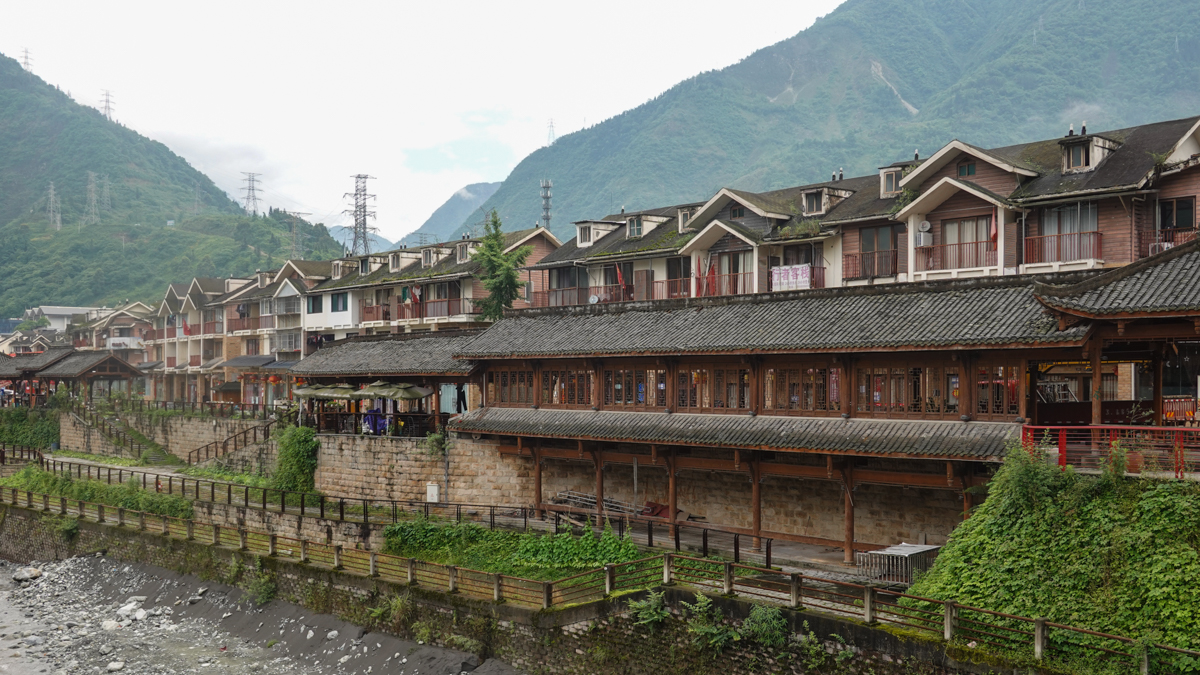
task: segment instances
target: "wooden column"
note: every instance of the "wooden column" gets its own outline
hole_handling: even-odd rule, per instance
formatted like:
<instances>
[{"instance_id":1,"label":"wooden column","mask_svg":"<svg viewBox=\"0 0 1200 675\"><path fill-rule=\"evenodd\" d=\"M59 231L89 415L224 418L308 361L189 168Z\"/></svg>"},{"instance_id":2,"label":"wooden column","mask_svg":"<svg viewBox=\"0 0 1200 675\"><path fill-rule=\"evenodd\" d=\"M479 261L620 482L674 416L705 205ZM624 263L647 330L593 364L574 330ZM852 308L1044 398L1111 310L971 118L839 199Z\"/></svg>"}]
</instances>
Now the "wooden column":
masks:
<instances>
[{"instance_id":1,"label":"wooden column","mask_svg":"<svg viewBox=\"0 0 1200 675\"><path fill-rule=\"evenodd\" d=\"M752 527L753 533L752 548L755 552L761 549L761 539L760 535L762 530L761 523L761 463L756 455L750 462L750 476L752 484L751 498L752 502Z\"/></svg>"},{"instance_id":2,"label":"wooden column","mask_svg":"<svg viewBox=\"0 0 1200 675\"><path fill-rule=\"evenodd\" d=\"M854 485L852 460L846 460L843 470L844 504L844 564L854 564L854 506L852 492Z\"/></svg>"},{"instance_id":3,"label":"wooden column","mask_svg":"<svg viewBox=\"0 0 1200 675\"><path fill-rule=\"evenodd\" d=\"M1091 424L1097 426L1102 424L1102 375L1101 371L1102 363L1102 341L1095 338L1090 344L1089 353L1091 365L1092 381L1091 401L1092 405L1092 419Z\"/></svg>"},{"instance_id":4,"label":"wooden column","mask_svg":"<svg viewBox=\"0 0 1200 675\"><path fill-rule=\"evenodd\" d=\"M541 455L539 446L535 446L532 451L534 462L534 481L535 513L538 520L543 517L544 513L541 508L543 491L542 486L542 476Z\"/></svg>"},{"instance_id":5,"label":"wooden column","mask_svg":"<svg viewBox=\"0 0 1200 675\"><path fill-rule=\"evenodd\" d=\"M1164 413L1163 406L1163 374L1165 343L1164 343L1154 350L1154 355L1152 361L1152 366L1154 375L1153 400L1153 424L1156 426L1162 426Z\"/></svg>"},{"instance_id":6,"label":"wooden column","mask_svg":"<svg viewBox=\"0 0 1200 675\"><path fill-rule=\"evenodd\" d=\"M603 514L604 508L604 489L602 452L597 449L592 452L595 465L596 495L596 511L599 517Z\"/></svg>"},{"instance_id":7,"label":"wooden column","mask_svg":"<svg viewBox=\"0 0 1200 675\"><path fill-rule=\"evenodd\" d=\"M1025 420L1025 424L1031 424L1030 415L1029 402L1033 394L1032 389L1032 379L1029 374L1029 359L1022 359L1020 363L1019 378L1019 400L1018 398L1019 410L1018 415Z\"/></svg>"},{"instance_id":8,"label":"wooden column","mask_svg":"<svg viewBox=\"0 0 1200 675\"><path fill-rule=\"evenodd\" d=\"M842 369L842 373L839 382L839 392L841 409L841 413L853 417L855 412L856 376L853 357L847 355L840 358L840 365Z\"/></svg>"},{"instance_id":9,"label":"wooden column","mask_svg":"<svg viewBox=\"0 0 1200 675\"><path fill-rule=\"evenodd\" d=\"M974 371L975 360L967 354L962 354L959 360L960 374L960 415L975 415L975 401L977 394L977 375Z\"/></svg>"},{"instance_id":10,"label":"wooden column","mask_svg":"<svg viewBox=\"0 0 1200 675\"><path fill-rule=\"evenodd\" d=\"M668 474L668 511L669 533L674 536L676 529L677 496L676 473L673 449L665 458Z\"/></svg>"}]
</instances>

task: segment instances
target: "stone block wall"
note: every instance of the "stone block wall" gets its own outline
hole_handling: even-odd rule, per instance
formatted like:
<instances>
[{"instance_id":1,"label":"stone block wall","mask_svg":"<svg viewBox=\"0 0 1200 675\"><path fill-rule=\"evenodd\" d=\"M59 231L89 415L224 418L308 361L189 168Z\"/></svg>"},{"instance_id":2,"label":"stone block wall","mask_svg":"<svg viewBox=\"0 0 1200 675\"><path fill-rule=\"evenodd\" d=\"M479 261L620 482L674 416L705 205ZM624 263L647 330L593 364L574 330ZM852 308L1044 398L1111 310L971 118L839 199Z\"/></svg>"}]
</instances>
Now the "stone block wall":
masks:
<instances>
[{"instance_id":1,"label":"stone block wall","mask_svg":"<svg viewBox=\"0 0 1200 675\"><path fill-rule=\"evenodd\" d=\"M189 452L213 442L224 440L241 432L265 424L264 420L239 420L210 417L195 417L180 415L163 417L144 415L128 415L123 419L141 433L175 456L186 460Z\"/></svg>"},{"instance_id":2,"label":"stone block wall","mask_svg":"<svg viewBox=\"0 0 1200 675\"><path fill-rule=\"evenodd\" d=\"M128 449L116 446L111 442L98 430L89 426L77 416L71 413L59 413L60 447L65 450L117 457L133 458Z\"/></svg>"},{"instance_id":3,"label":"stone block wall","mask_svg":"<svg viewBox=\"0 0 1200 675\"><path fill-rule=\"evenodd\" d=\"M274 438L265 442L239 449L208 461L198 463L198 466L206 468L221 467L233 472L268 476L273 474L277 463L278 453L278 444Z\"/></svg>"}]
</instances>

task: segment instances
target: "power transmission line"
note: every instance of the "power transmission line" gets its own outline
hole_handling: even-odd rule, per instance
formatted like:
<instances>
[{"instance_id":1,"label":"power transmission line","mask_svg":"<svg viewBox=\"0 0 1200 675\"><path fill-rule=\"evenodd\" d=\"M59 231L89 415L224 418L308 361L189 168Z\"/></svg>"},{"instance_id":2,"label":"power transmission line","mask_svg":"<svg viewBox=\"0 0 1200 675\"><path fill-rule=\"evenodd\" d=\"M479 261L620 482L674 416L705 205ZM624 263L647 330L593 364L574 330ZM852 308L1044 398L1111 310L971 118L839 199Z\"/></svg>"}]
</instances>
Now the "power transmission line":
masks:
<instances>
[{"instance_id":1,"label":"power transmission line","mask_svg":"<svg viewBox=\"0 0 1200 675\"><path fill-rule=\"evenodd\" d=\"M552 180L546 179L540 182L541 189L542 207L543 214L542 219L542 227L549 229L551 218Z\"/></svg>"},{"instance_id":2,"label":"power transmission line","mask_svg":"<svg viewBox=\"0 0 1200 675\"><path fill-rule=\"evenodd\" d=\"M105 174L101 176L101 186L100 209L107 211L111 210L111 194L109 176Z\"/></svg>"},{"instance_id":3,"label":"power transmission line","mask_svg":"<svg viewBox=\"0 0 1200 675\"><path fill-rule=\"evenodd\" d=\"M556 137L553 118L548 120L548 136L547 145L553 145L556 140Z\"/></svg>"},{"instance_id":4,"label":"power transmission line","mask_svg":"<svg viewBox=\"0 0 1200 675\"><path fill-rule=\"evenodd\" d=\"M32 60L28 49L24 47L21 63L22 67L29 73L30 80L32 77L32 72L31 68L32 64Z\"/></svg>"},{"instance_id":5,"label":"power transmission line","mask_svg":"<svg viewBox=\"0 0 1200 675\"><path fill-rule=\"evenodd\" d=\"M246 193L244 199L244 210L251 213L256 216L258 215L259 205L259 200L257 194L257 180L261 173L241 172L246 178L242 180L246 185L244 189Z\"/></svg>"},{"instance_id":6,"label":"power transmission line","mask_svg":"<svg viewBox=\"0 0 1200 675\"><path fill-rule=\"evenodd\" d=\"M91 226L99 223L97 195L97 189L96 174L88 170L87 175L87 199L84 214L80 224L80 228L85 225Z\"/></svg>"},{"instance_id":7,"label":"power transmission line","mask_svg":"<svg viewBox=\"0 0 1200 675\"><path fill-rule=\"evenodd\" d=\"M54 183L50 181L47 205L47 216L50 223L57 231L61 230L61 215L60 204L55 192Z\"/></svg>"},{"instance_id":8,"label":"power transmission line","mask_svg":"<svg viewBox=\"0 0 1200 675\"><path fill-rule=\"evenodd\" d=\"M375 212L367 208L368 200L374 199L375 195L367 194L367 180L374 178L365 174L356 174L355 179L355 192L343 195L347 197L354 196L354 209L343 212L354 216L353 236L350 255L366 255L370 253L371 242L370 235L377 232L377 228L368 225L368 219L376 216Z\"/></svg>"},{"instance_id":9,"label":"power transmission line","mask_svg":"<svg viewBox=\"0 0 1200 675\"><path fill-rule=\"evenodd\" d=\"M303 246L302 236L299 232L299 224L303 221L302 217L312 215L312 213L281 210L290 217L292 227L291 236L291 259L303 260L304 251Z\"/></svg>"},{"instance_id":10,"label":"power transmission line","mask_svg":"<svg viewBox=\"0 0 1200 675\"><path fill-rule=\"evenodd\" d=\"M111 91L107 89L103 91L102 115L110 121L112 121L115 108L115 104L114 104Z\"/></svg>"}]
</instances>

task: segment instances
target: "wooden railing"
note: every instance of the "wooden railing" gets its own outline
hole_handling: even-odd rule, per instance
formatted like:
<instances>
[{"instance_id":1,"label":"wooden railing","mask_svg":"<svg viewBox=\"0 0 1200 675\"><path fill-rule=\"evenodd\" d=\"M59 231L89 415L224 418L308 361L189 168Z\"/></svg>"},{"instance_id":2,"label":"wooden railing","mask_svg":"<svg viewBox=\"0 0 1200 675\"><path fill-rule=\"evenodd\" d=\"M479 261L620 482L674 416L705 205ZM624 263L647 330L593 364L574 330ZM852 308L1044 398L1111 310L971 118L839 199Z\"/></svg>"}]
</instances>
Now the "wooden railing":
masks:
<instances>
[{"instance_id":1,"label":"wooden railing","mask_svg":"<svg viewBox=\"0 0 1200 675\"><path fill-rule=\"evenodd\" d=\"M243 318L232 318L227 321L228 330L229 332L249 330L257 330L259 327L259 321L260 317L247 317Z\"/></svg>"},{"instance_id":2,"label":"wooden railing","mask_svg":"<svg viewBox=\"0 0 1200 675\"><path fill-rule=\"evenodd\" d=\"M1029 264L1064 262L1103 258L1102 237L1101 232L1079 232L1075 233L1029 237L1025 238L1024 263Z\"/></svg>"},{"instance_id":3,"label":"wooden railing","mask_svg":"<svg viewBox=\"0 0 1200 675\"><path fill-rule=\"evenodd\" d=\"M302 425L314 428L318 434L344 434L423 438L430 432L447 423L449 415L443 413L436 415L422 413L317 412L303 414Z\"/></svg>"},{"instance_id":4,"label":"wooden railing","mask_svg":"<svg viewBox=\"0 0 1200 675\"><path fill-rule=\"evenodd\" d=\"M562 288L533 292L532 305L536 307L549 307L572 306L586 304L589 296L589 288Z\"/></svg>"},{"instance_id":5,"label":"wooden railing","mask_svg":"<svg viewBox=\"0 0 1200 675\"><path fill-rule=\"evenodd\" d=\"M707 297L751 294L755 292L753 285L753 274L749 272L700 276L697 280L698 290L697 297Z\"/></svg>"},{"instance_id":6,"label":"wooden railing","mask_svg":"<svg viewBox=\"0 0 1200 675\"><path fill-rule=\"evenodd\" d=\"M165 333L165 338L163 339L168 339L175 338L177 334L177 329L174 327L168 327L164 329Z\"/></svg>"},{"instance_id":7,"label":"wooden railing","mask_svg":"<svg viewBox=\"0 0 1200 675\"><path fill-rule=\"evenodd\" d=\"M271 438L272 428L275 424L275 420L269 420L265 424L242 431L230 437L207 444L189 452L186 461L190 465L220 457L232 452L267 441Z\"/></svg>"},{"instance_id":8,"label":"wooden railing","mask_svg":"<svg viewBox=\"0 0 1200 675\"><path fill-rule=\"evenodd\" d=\"M1198 229L1164 229L1153 232L1142 233L1140 239L1145 243L1140 255L1144 256L1159 253L1197 238Z\"/></svg>"},{"instance_id":9,"label":"wooden railing","mask_svg":"<svg viewBox=\"0 0 1200 675\"><path fill-rule=\"evenodd\" d=\"M972 242L916 247L915 251L916 263L916 271L921 272L926 271L947 270L993 266L997 265L996 243L989 241Z\"/></svg>"},{"instance_id":10,"label":"wooden railing","mask_svg":"<svg viewBox=\"0 0 1200 675\"><path fill-rule=\"evenodd\" d=\"M1200 659L1198 652L1052 622L1046 619L1017 616L961 604L948 600L922 597L880 587L731 562L671 553L607 565L553 581L537 581L275 534L160 515L13 488L1 488L0 503L99 523L156 533L169 538L235 549L263 556L292 559L310 565L477 598L545 609L602 600L617 592L677 584L711 594L738 596L796 610L816 611L873 625L886 624L958 645L961 649L1000 656L1029 657L1038 662L1109 664L1148 673L1157 665L1170 670L1179 658ZM117 468L119 483L125 471ZM0 464L7 458L0 448ZM192 487L200 492L199 480Z\"/></svg>"},{"instance_id":11,"label":"wooden railing","mask_svg":"<svg viewBox=\"0 0 1200 675\"><path fill-rule=\"evenodd\" d=\"M1168 474L1178 478L1200 471L1200 429L1179 427L1129 426L1043 426L1025 425L1022 430L1022 441L1028 448L1037 448L1049 454L1062 467L1069 465L1079 468L1097 470L1111 462L1113 445L1118 443L1125 455L1126 471L1134 474L1153 473Z\"/></svg>"},{"instance_id":12,"label":"wooden railing","mask_svg":"<svg viewBox=\"0 0 1200 675\"><path fill-rule=\"evenodd\" d=\"M121 401L116 405L124 413L143 414L153 410L162 410L175 411L181 414L200 415L222 418L267 419L271 412L270 408L261 404L209 402L165 401L137 399Z\"/></svg>"},{"instance_id":13,"label":"wooden railing","mask_svg":"<svg viewBox=\"0 0 1200 675\"><path fill-rule=\"evenodd\" d=\"M273 315L261 315L258 319L259 323L258 328L263 329L270 329L275 327L276 323L276 317Z\"/></svg>"},{"instance_id":14,"label":"wooden railing","mask_svg":"<svg viewBox=\"0 0 1200 675\"><path fill-rule=\"evenodd\" d=\"M203 322L203 334L207 335L220 334L224 334L224 326L223 322L217 321Z\"/></svg>"},{"instance_id":15,"label":"wooden railing","mask_svg":"<svg viewBox=\"0 0 1200 675\"><path fill-rule=\"evenodd\" d=\"M653 299L659 300L690 297L691 293L692 280L690 276L683 278L671 279L654 282L653 291Z\"/></svg>"},{"instance_id":16,"label":"wooden railing","mask_svg":"<svg viewBox=\"0 0 1200 675\"><path fill-rule=\"evenodd\" d=\"M197 323L189 323L185 325L187 329L186 335L191 336L201 335L201 324Z\"/></svg>"},{"instance_id":17,"label":"wooden railing","mask_svg":"<svg viewBox=\"0 0 1200 675\"><path fill-rule=\"evenodd\" d=\"M202 365L202 357L199 355L189 355L189 367L198 367Z\"/></svg>"},{"instance_id":18,"label":"wooden railing","mask_svg":"<svg viewBox=\"0 0 1200 675\"><path fill-rule=\"evenodd\" d=\"M438 318L463 315L469 315L478 313L471 298L451 298L453 299L430 300L423 302L398 303L392 313L396 320L409 320L429 318ZM364 321L381 319L364 319Z\"/></svg>"},{"instance_id":19,"label":"wooden railing","mask_svg":"<svg viewBox=\"0 0 1200 675\"><path fill-rule=\"evenodd\" d=\"M367 305L360 300L360 319L362 322L391 321L391 308L388 304L380 305Z\"/></svg>"},{"instance_id":20,"label":"wooden railing","mask_svg":"<svg viewBox=\"0 0 1200 675\"><path fill-rule=\"evenodd\" d=\"M170 356L165 358L166 368L175 368L177 364L177 357Z\"/></svg>"},{"instance_id":21,"label":"wooden railing","mask_svg":"<svg viewBox=\"0 0 1200 675\"><path fill-rule=\"evenodd\" d=\"M898 272L898 250L885 250L870 252L849 254L843 255L843 278L849 280L869 279L873 278L895 276Z\"/></svg>"}]
</instances>

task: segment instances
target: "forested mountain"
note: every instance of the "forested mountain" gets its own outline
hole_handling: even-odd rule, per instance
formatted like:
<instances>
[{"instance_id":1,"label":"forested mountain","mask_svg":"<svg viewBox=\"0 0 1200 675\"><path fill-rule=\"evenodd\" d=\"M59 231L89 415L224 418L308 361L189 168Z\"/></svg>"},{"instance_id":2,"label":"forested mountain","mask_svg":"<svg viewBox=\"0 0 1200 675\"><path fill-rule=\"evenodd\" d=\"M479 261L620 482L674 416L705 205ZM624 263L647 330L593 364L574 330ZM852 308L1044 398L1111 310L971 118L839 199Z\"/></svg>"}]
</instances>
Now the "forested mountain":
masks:
<instances>
[{"instance_id":1,"label":"forested mountain","mask_svg":"<svg viewBox=\"0 0 1200 675\"><path fill-rule=\"evenodd\" d=\"M502 184L496 183L479 183L468 185L457 191L444 203L416 230L397 242L414 245L420 242L420 235L426 234L430 240L441 242L452 238L459 226L465 222L470 226L483 222L484 218L480 206L492 196ZM522 229L510 223L509 229Z\"/></svg>"},{"instance_id":2,"label":"forested mountain","mask_svg":"<svg viewBox=\"0 0 1200 675\"><path fill-rule=\"evenodd\" d=\"M523 159L483 208L496 208L505 223L532 223L540 217L539 180L554 180L554 231L572 237L571 221L608 214L622 207L637 209L709 198L720 186L765 190L827 179L839 167L856 176L920 151L927 156L953 138L993 146L1065 134L1070 122L1097 131L1200 113L1200 13L1195 2L1166 3L1137 0L849 0L808 29L787 40L755 52L736 65L687 79L646 103L595 126L563 137ZM754 25L768 16L728 24L736 39L754 45ZM703 49L684 40L681 49Z\"/></svg>"},{"instance_id":3,"label":"forested mountain","mask_svg":"<svg viewBox=\"0 0 1200 675\"><path fill-rule=\"evenodd\" d=\"M193 275L244 274L274 266L290 254L292 223L283 212L256 218L248 216L205 176L165 146L105 118L98 110L75 103L67 94L22 69L17 62L0 54L0 317L16 316L25 306L41 304L86 305L132 299L159 300L166 283L187 280ZM341 251L322 226L300 222L298 231L308 258L331 258ZM52 182L60 210L61 230L49 221L49 189ZM88 172L94 173L95 222L90 221Z\"/></svg>"}]
</instances>

